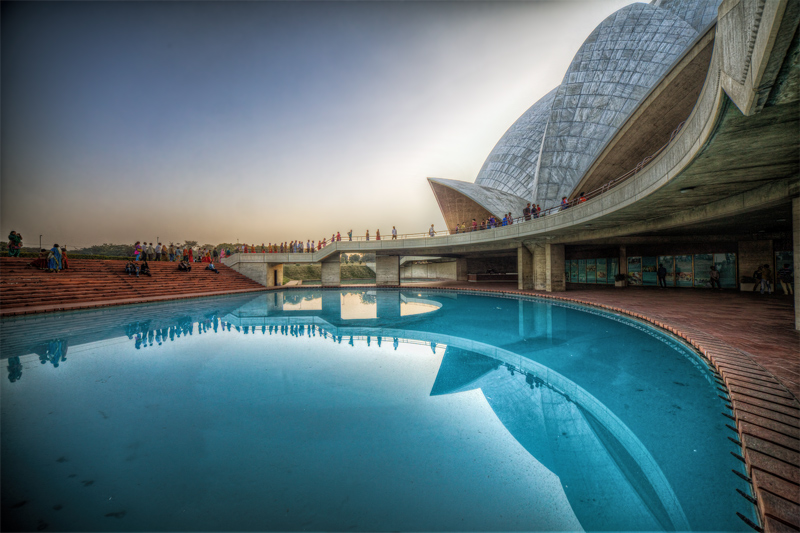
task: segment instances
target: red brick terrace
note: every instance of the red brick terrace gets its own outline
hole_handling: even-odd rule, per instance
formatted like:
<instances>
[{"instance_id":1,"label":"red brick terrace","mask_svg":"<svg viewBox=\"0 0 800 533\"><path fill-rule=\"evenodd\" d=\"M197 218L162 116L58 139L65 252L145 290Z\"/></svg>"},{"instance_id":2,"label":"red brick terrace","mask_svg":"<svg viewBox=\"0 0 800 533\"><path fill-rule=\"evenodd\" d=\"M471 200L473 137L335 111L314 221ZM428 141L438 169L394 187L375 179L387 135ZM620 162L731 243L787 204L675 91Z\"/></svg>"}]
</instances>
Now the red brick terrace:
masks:
<instances>
[{"instance_id":1,"label":"red brick terrace","mask_svg":"<svg viewBox=\"0 0 800 533\"><path fill-rule=\"evenodd\" d=\"M193 297L265 290L263 286L221 264L214 264L222 273L218 274L205 270L205 264L196 264L190 272L178 272L176 263L162 262L150 262L152 276L130 276L124 272L126 262L117 260L69 260L69 269L56 273L50 273L28 266L33 259L2 257L0 261L0 315L5 316L20 314L67 310Z\"/></svg>"}]
</instances>

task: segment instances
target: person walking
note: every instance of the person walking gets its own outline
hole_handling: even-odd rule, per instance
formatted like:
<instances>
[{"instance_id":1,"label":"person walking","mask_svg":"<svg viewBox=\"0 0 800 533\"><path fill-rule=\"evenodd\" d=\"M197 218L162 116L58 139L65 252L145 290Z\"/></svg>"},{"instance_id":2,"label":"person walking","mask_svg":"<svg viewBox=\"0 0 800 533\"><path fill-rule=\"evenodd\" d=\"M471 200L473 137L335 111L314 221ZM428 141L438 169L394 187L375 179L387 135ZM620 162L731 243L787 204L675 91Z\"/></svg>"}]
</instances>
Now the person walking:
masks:
<instances>
[{"instance_id":1,"label":"person walking","mask_svg":"<svg viewBox=\"0 0 800 533\"><path fill-rule=\"evenodd\" d=\"M761 293L763 294L762 273L762 268L760 265L753 273L754 284L752 292L761 289Z\"/></svg>"},{"instance_id":2,"label":"person walking","mask_svg":"<svg viewBox=\"0 0 800 533\"><path fill-rule=\"evenodd\" d=\"M348 240L351 241L352 241L352 237L353 229L349 230L347 234L348 234Z\"/></svg>"},{"instance_id":3,"label":"person walking","mask_svg":"<svg viewBox=\"0 0 800 533\"><path fill-rule=\"evenodd\" d=\"M720 278L720 273L716 269L716 268L713 264L710 268L710 282L712 290L715 286L719 289L721 289Z\"/></svg>"},{"instance_id":4,"label":"person walking","mask_svg":"<svg viewBox=\"0 0 800 533\"><path fill-rule=\"evenodd\" d=\"M397 238L397 231L395 226L394 225L391 234L392 232L392 240L396 240Z\"/></svg>"},{"instance_id":5,"label":"person walking","mask_svg":"<svg viewBox=\"0 0 800 533\"><path fill-rule=\"evenodd\" d=\"M428 232L430 237L434 237L435 235L435 233L434 224L431 224L431 225Z\"/></svg>"},{"instance_id":6,"label":"person walking","mask_svg":"<svg viewBox=\"0 0 800 533\"><path fill-rule=\"evenodd\" d=\"M523 217L525 221L529 221L531 218L531 203L529 202L525 208L523 210Z\"/></svg>"},{"instance_id":7,"label":"person walking","mask_svg":"<svg viewBox=\"0 0 800 533\"><path fill-rule=\"evenodd\" d=\"M667 287L666 283L666 279L667 271L663 264L659 264L659 269L658 267L657 273L658 283L660 288L665 288Z\"/></svg>"},{"instance_id":8,"label":"person walking","mask_svg":"<svg viewBox=\"0 0 800 533\"><path fill-rule=\"evenodd\" d=\"M161 261L163 246L162 248L162 243L158 242L155 248L155 260L157 261Z\"/></svg>"},{"instance_id":9,"label":"person walking","mask_svg":"<svg viewBox=\"0 0 800 533\"><path fill-rule=\"evenodd\" d=\"M784 263L783 267L777 273L777 277L780 282L785 295L793 295L793 288L792 284L793 280L793 275L792 270L789 263Z\"/></svg>"},{"instance_id":10,"label":"person walking","mask_svg":"<svg viewBox=\"0 0 800 533\"><path fill-rule=\"evenodd\" d=\"M772 273L769 264L764 264L762 268L761 290L761 294L764 294L765 289L769 295L772 293L772 288L771 284L772 280Z\"/></svg>"}]
</instances>

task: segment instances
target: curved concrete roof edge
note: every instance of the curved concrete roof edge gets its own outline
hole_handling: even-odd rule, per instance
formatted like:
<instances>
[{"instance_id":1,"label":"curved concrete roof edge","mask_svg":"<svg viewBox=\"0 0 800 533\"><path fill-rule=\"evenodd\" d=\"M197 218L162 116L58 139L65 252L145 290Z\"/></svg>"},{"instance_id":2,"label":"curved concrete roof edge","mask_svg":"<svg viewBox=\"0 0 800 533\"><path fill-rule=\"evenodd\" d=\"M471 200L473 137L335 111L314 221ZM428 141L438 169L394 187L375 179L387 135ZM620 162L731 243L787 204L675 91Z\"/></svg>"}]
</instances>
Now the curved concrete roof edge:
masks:
<instances>
[{"instance_id":1,"label":"curved concrete roof edge","mask_svg":"<svg viewBox=\"0 0 800 533\"><path fill-rule=\"evenodd\" d=\"M721 115L732 100L727 95L721 83L723 66L724 37L717 33L707 76L699 97L684 126L665 150L633 177L611 190L571 209L529 221L491 230L429 238L419 238L382 241L372 241L338 242L312 254L291 254L307 256L302 258L288 258L288 254L253 254L255 258L242 258L242 262L318 262L337 252L387 251L396 253L406 249L419 251L424 249L456 247L462 248L466 245L505 243L541 240L554 237L554 232L592 221L600 217L623 209L652 194L675 180L704 149L712 138ZM776 32L782 21L779 16L774 16L766 22L762 19L758 32L771 33ZM758 52L767 57L772 49L762 49ZM233 265L241 261L235 257L228 258ZM271 255L268 261L260 255ZM468 185L477 186L466 182L457 182ZM759 61L765 61L764 57L759 57Z\"/></svg>"}]
</instances>

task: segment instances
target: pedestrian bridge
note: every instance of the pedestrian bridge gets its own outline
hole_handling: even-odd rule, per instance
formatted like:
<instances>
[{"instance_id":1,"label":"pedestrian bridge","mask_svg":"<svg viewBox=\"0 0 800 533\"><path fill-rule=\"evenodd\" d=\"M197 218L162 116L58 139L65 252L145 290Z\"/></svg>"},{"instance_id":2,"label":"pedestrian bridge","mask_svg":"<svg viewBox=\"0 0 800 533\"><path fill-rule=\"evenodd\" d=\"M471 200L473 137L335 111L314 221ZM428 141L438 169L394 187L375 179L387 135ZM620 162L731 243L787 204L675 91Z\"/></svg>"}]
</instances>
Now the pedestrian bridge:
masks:
<instances>
[{"instance_id":1,"label":"pedestrian bridge","mask_svg":"<svg viewBox=\"0 0 800 533\"><path fill-rule=\"evenodd\" d=\"M517 272L519 289L565 291L565 247L600 245L619 249L620 273L625 273L626 244L671 242L702 243L716 237L738 247L738 272L752 272L749 261L768 262L772 253L772 240L766 252L764 239L793 234L795 265L800 264L800 192L798 144L800 74L797 29L800 18L800 3L787 1L725 0L719 7L717 23L711 25L660 79L579 182L579 187L596 187L585 202L560 211L552 210L542 217L499 228L456 234L441 232L434 237L408 236L396 240L335 242L311 254L234 254L223 262L265 286L281 285L283 264L321 263L323 286L339 285L340 254L375 252L378 286L399 286L401 256L450 257L456 260L456 278L466 280L472 265L497 265L495 272ZM665 129L669 142L644 160L631 165L631 147L637 137L653 134L653 128ZM680 105L691 110L681 127L670 137L674 124L660 125L662 116ZM620 160L632 166L612 181L599 184L592 171L619 167ZM696 78L703 86L692 106L687 105L686 81Z\"/></svg>"}]
</instances>

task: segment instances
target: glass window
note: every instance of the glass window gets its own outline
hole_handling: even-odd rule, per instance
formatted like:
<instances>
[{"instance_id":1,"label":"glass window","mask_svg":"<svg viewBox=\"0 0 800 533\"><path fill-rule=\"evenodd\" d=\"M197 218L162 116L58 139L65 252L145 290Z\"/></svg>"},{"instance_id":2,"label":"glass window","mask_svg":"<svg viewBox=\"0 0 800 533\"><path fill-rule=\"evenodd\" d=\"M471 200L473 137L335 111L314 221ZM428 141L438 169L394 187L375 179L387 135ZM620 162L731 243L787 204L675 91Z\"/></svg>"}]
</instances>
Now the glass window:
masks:
<instances>
[{"instance_id":1,"label":"glass window","mask_svg":"<svg viewBox=\"0 0 800 533\"><path fill-rule=\"evenodd\" d=\"M710 288L710 275L711 267L713 264L713 254L694 254L694 286L698 288Z\"/></svg>"},{"instance_id":2,"label":"glass window","mask_svg":"<svg viewBox=\"0 0 800 533\"><path fill-rule=\"evenodd\" d=\"M579 282L582 283L586 283L586 260L584 259L580 259L579 261L578 259L579 273Z\"/></svg>"},{"instance_id":3,"label":"glass window","mask_svg":"<svg viewBox=\"0 0 800 533\"><path fill-rule=\"evenodd\" d=\"M667 272L665 279L667 287L672 287L675 285L674 264L674 260L673 256L659 256L658 261L659 265L663 265Z\"/></svg>"},{"instance_id":4,"label":"glass window","mask_svg":"<svg viewBox=\"0 0 800 533\"><path fill-rule=\"evenodd\" d=\"M571 265L570 281L574 283L578 283L578 260L575 259L570 261Z\"/></svg>"},{"instance_id":5,"label":"glass window","mask_svg":"<svg viewBox=\"0 0 800 533\"><path fill-rule=\"evenodd\" d=\"M693 287L693 255L680 255L675 257L675 269L676 285L679 287Z\"/></svg>"},{"instance_id":6,"label":"glass window","mask_svg":"<svg viewBox=\"0 0 800 533\"><path fill-rule=\"evenodd\" d=\"M604 284L608 283L607 276L607 259L596 259L596 282L600 284Z\"/></svg>"},{"instance_id":7,"label":"glass window","mask_svg":"<svg viewBox=\"0 0 800 533\"><path fill-rule=\"evenodd\" d=\"M628 283L631 285L642 285L642 257L627 257L628 273Z\"/></svg>"},{"instance_id":8,"label":"glass window","mask_svg":"<svg viewBox=\"0 0 800 533\"><path fill-rule=\"evenodd\" d=\"M722 288L738 288L737 276L736 253L724 253L722 254L713 254L715 267L720 273L720 284Z\"/></svg>"},{"instance_id":9,"label":"glass window","mask_svg":"<svg viewBox=\"0 0 800 533\"><path fill-rule=\"evenodd\" d=\"M642 279L643 285L650 286L657 286L657 257L642 257Z\"/></svg>"},{"instance_id":10,"label":"glass window","mask_svg":"<svg viewBox=\"0 0 800 533\"><path fill-rule=\"evenodd\" d=\"M587 283L596 283L596 259L587 259L586 270Z\"/></svg>"}]
</instances>

